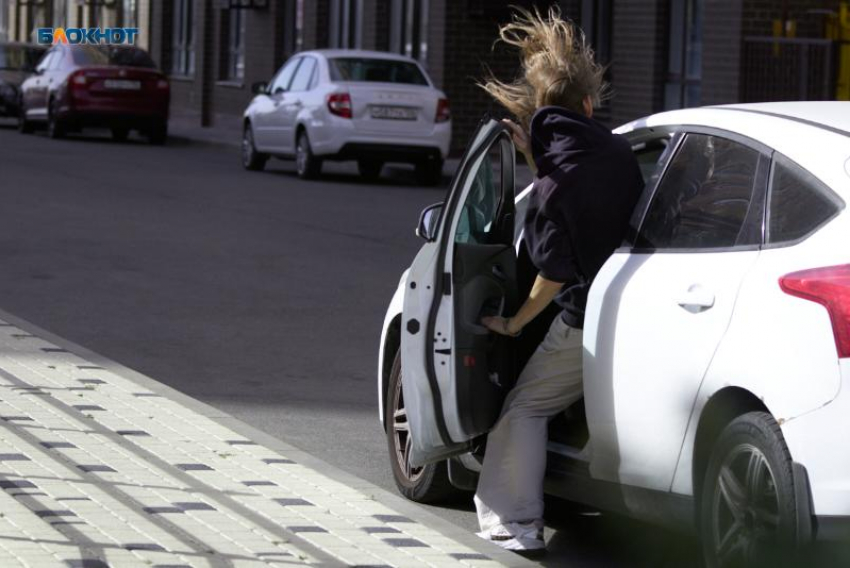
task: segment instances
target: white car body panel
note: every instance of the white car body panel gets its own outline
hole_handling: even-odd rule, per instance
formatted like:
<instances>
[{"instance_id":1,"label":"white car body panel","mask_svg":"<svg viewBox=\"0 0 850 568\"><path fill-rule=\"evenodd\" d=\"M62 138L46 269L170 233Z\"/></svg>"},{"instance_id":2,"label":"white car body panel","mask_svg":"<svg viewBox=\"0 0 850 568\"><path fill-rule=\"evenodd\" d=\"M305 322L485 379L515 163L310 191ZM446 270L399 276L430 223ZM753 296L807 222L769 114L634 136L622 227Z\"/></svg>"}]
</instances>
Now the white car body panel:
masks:
<instances>
[{"instance_id":1,"label":"white car body panel","mask_svg":"<svg viewBox=\"0 0 850 568\"><path fill-rule=\"evenodd\" d=\"M780 425L793 460L805 467L809 479L814 515L850 516L850 451L840 438L850 424L850 359L838 359L832 325L824 306L784 293L777 284L783 275L811 268L850 264L850 213L846 209L801 242L749 251L654 254L642 259L640 254L615 253L598 274L589 296L584 331L586 408L592 443L591 477L599 479L688 496L693 495L693 463L696 437L703 411L716 394L730 388L745 390L761 400ZM850 132L849 103L820 102L812 103L777 103L679 110L654 115L622 126L615 131L625 133L644 128L694 126L724 130L752 139L788 157L827 185L850 206L850 136L829 128ZM675 299L694 284L700 284L714 293L715 306L699 313L690 313L678 306ZM652 375L660 370L675 376L686 376L687 382L665 383ZM395 295L385 322L399 313ZM426 301L425 296L411 295L411 303ZM782 118L783 113L804 122ZM663 352L653 344L663 342ZM517 200L529 194L530 186Z\"/></svg>"},{"instance_id":2,"label":"white car body panel","mask_svg":"<svg viewBox=\"0 0 850 568\"><path fill-rule=\"evenodd\" d=\"M382 325L381 342L379 347L378 362L378 385L377 385L379 408L379 419L383 426L385 417L384 415L386 403L384 398L385 388L383 370L386 364L392 365L392 360L387 361L387 357L394 357L395 353L387 353L388 341L388 334L393 321L402 314L404 295L404 283L406 282L409 271L407 268L402 274L399 284L394 293L388 308Z\"/></svg>"},{"instance_id":3,"label":"white car body panel","mask_svg":"<svg viewBox=\"0 0 850 568\"><path fill-rule=\"evenodd\" d=\"M244 118L254 126L255 144L258 151L285 156L294 154L297 130L300 126L306 128L313 153L320 157L331 157L337 154L348 144L365 144L406 146L438 149L443 160L447 157L451 140L451 120L435 123L438 100L447 96L433 86L427 74L414 59L395 54L360 50L316 50L299 53L292 57L310 56L318 61L316 85L310 90L256 96L245 111ZM428 86L373 82L348 82L332 81L327 59L334 57L358 57L397 60L415 64L429 81ZM417 120L372 119L369 109L375 104L415 108L417 112ZM347 119L332 114L327 108L327 96L332 93L348 93L352 101L353 118Z\"/></svg>"}]
</instances>

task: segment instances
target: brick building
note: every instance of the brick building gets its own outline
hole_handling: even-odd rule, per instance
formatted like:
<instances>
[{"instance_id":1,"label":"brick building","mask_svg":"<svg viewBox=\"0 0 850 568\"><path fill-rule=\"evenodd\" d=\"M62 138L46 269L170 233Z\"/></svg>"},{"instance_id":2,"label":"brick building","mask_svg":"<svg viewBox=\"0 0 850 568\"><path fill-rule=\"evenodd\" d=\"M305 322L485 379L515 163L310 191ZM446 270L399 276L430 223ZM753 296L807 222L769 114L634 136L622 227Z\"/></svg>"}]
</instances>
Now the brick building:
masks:
<instances>
[{"instance_id":1,"label":"brick building","mask_svg":"<svg viewBox=\"0 0 850 568\"><path fill-rule=\"evenodd\" d=\"M172 111L204 125L235 123L251 98L250 84L268 79L287 58L298 50L325 47L352 47L405 53L419 59L452 103L455 137L453 151L460 151L483 113L499 111L475 83L489 67L501 78L510 78L517 70L516 55L495 44L497 26L510 18L510 5L547 7L558 3L563 13L581 25L607 69L614 96L597 114L611 126L664 109L752 100L847 97L850 56L846 49L842 63L836 37L850 38L850 30L839 30L837 15L843 0L275 0L0 0L0 38L22 39L38 20L106 26L121 17L125 24L131 19L141 28L142 43L172 78Z\"/></svg>"}]
</instances>

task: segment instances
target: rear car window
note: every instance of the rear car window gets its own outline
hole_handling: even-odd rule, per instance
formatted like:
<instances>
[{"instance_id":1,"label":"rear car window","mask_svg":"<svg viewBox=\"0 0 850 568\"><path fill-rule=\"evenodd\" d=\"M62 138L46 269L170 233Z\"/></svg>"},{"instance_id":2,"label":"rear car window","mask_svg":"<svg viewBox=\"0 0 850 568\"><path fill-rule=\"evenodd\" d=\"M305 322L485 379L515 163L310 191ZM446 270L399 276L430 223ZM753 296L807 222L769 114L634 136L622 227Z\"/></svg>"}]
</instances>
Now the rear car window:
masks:
<instances>
[{"instance_id":1,"label":"rear car window","mask_svg":"<svg viewBox=\"0 0 850 568\"><path fill-rule=\"evenodd\" d=\"M416 64L410 62L394 60L373 58L331 58L330 63L330 72L332 80L341 81L379 82L420 85L427 86L429 83L420 69Z\"/></svg>"},{"instance_id":2,"label":"rear car window","mask_svg":"<svg viewBox=\"0 0 850 568\"><path fill-rule=\"evenodd\" d=\"M824 184L807 171L782 155L776 153L771 178L768 214L768 244L774 244L799 240L811 234L845 207L843 201Z\"/></svg>"},{"instance_id":3,"label":"rear car window","mask_svg":"<svg viewBox=\"0 0 850 568\"><path fill-rule=\"evenodd\" d=\"M7 45L5 46L0 46L0 69L5 70L13 70L32 71L45 52L45 49L26 46Z\"/></svg>"},{"instance_id":4,"label":"rear car window","mask_svg":"<svg viewBox=\"0 0 850 568\"><path fill-rule=\"evenodd\" d=\"M656 191L637 239L637 248L662 249L708 249L760 244L760 233L747 230L746 221L760 216L760 209L756 183L760 154L755 150L724 138L699 134L688 134L669 166Z\"/></svg>"},{"instance_id":5,"label":"rear car window","mask_svg":"<svg viewBox=\"0 0 850 568\"><path fill-rule=\"evenodd\" d=\"M76 46L72 51L74 63L80 66L123 66L147 68L156 68L155 64L145 50L133 47L98 46L91 45L85 46Z\"/></svg>"}]
</instances>

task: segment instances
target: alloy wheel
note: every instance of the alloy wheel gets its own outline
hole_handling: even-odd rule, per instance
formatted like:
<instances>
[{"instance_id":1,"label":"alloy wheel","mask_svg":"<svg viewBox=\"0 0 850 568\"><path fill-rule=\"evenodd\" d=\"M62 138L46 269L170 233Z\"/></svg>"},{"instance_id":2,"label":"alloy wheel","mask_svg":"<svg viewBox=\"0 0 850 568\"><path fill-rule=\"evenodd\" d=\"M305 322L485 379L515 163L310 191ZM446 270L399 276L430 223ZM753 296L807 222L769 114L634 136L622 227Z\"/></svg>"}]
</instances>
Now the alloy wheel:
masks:
<instances>
[{"instance_id":1,"label":"alloy wheel","mask_svg":"<svg viewBox=\"0 0 850 568\"><path fill-rule=\"evenodd\" d=\"M402 384L402 380L398 380L393 395L393 399L392 432L395 451L395 456L400 469L409 482L413 483L421 477L424 471L422 467L412 467L409 461L410 451L412 443L407 415L404 403Z\"/></svg>"},{"instance_id":2,"label":"alloy wheel","mask_svg":"<svg viewBox=\"0 0 850 568\"><path fill-rule=\"evenodd\" d=\"M775 477L763 452L751 444L740 444L732 449L723 461L713 490L711 536L719 566L724 568L731 567L760 566L767 564L765 556L776 550L780 527L780 508Z\"/></svg>"}]
</instances>

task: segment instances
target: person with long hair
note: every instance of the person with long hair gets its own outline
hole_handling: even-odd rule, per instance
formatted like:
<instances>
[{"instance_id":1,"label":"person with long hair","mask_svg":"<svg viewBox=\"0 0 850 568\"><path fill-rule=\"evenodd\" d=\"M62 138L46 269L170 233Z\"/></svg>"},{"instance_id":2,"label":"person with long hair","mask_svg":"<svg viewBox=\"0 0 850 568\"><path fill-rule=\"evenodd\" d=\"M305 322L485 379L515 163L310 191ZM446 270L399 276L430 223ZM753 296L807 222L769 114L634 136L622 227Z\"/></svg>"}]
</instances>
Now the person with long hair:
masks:
<instances>
[{"instance_id":1,"label":"person with long hair","mask_svg":"<svg viewBox=\"0 0 850 568\"><path fill-rule=\"evenodd\" d=\"M595 275L625 237L630 217L643 187L641 172L628 142L593 119L593 110L607 94L603 67L598 64L581 31L552 8L545 17L538 12L519 10L510 22L500 28L500 39L520 51L522 74L510 84L491 77L481 86L518 119L507 121L516 147L525 157L535 176L524 223L525 244L538 274L527 299L512 317L487 317L481 321L493 332L514 337L554 300L562 309L507 397L498 422L488 436L486 451L475 499L482 538L519 553L538 553L545 550L543 535L543 481L545 473L548 421L582 397L582 329L588 292Z\"/></svg>"}]
</instances>

